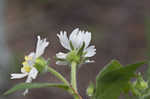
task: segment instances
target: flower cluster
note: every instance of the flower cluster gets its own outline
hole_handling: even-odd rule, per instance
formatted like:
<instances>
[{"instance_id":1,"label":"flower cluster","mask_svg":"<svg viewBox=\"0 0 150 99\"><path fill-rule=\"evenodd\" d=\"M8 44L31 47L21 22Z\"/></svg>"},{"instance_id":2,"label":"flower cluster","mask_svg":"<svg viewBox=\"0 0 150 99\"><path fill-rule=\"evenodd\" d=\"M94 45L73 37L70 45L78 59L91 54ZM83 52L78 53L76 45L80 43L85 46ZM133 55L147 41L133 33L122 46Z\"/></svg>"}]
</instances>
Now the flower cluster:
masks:
<instances>
[{"instance_id":1,"label":"flower cluster","mask_svg":"<svg viewBox=\"0 0 150 99\"><path fill-rule=\"evenodd\" d=\"M77 28L71 32L69 37L67 36L67 32L65 31L60 31L60 32L57 36L61 44L64 48L68 50L69 51L65 53L63 52L58 52L56 55L56 64L61 65L69 65L71 69L70 70L70 81L67 80L62 74L58 72L50 66L48 66L48 61L43 58L42 55L43 55L46 48L47 46L48 48L49 42L45 40L47 39L41 39L40 36L37 36L37 43L35 52L32 52L28 55L24 57L25 62L22 62L22 64L21 73L15 73L11 74L11 79L18 79L27 77L25 83L22 83L17 85L6 92L3 94L5 95L9 94L15 91L23 89L24 91L23 95L26 95L31 88L53 87L61 88L65 90L71 94L74 98L75 99L83 99L81 95L80 95L78 91L77 80L77 70L79 66L86 63L91 63L95 61L88 59L90 58L96 54L96 49L94 45L90 45L91 39L91 32L80 30ZM139 62L135 64L130 64L126 66L121 65L119 61L115 60L113 60L101 70L98 75L97 75L95 84L91 82L89 86L86 91L88 96L94 99L118 99L120 95L120 93L126 94L127 98L128 97L127 93L131 93L134 96L139 99L144 99L149 96L150 96L150 93L149 80L144 80L143 75L142 77L141 73L136 74L136 69L141 66L150 62L147 61ZM62 82L60 83L32 83L31 84L32 80L36 79L38 74L45 72L49 72ZM135 78L135 81L131 81L134 80Z\"/></svg>"},{"instance_id":2,"label":"flower cluster","mask_svg":"<svg viewBox=\"0 0 150 99\"><path fill-rule=\"evenodd\" d=\"M56 54L57 60L56 64L61 65L67 65L67 64L72 62L73 61L77 62L78 64L85 63L89 63L94 61L90 61L88 58L93 56L97 53L96 52L95 46L89 46L89 45L91 41L91 32L86 31L82 31L77 28L78 29L73 30L68 39L66 31L61 31L60 34L57 35L59 39L61 44L65 49L69 50L69 52L67 53L60 52Z\"/></svg>"},{"instance_id":3,"label":"flower cluster","mask_svg":"<svg viewBox=\"0 0 150 99\"><path fill-rule=\"evenodd\" d=\"M64 31L63 33L61 30L60 34L57 35L60 41L61 45L65 48L69 50L69 52L67 53L60 52L56 54L57 59L56 64L61 65L66 65L72 62L76 62L78 64L86 63L90 63L94 61L90 61L88 58L93 56L96 54L95 50L96 52L95 46L89 46L91 39L91 33L86 31L81 31L77 28L78 29L73 30L69 38L67 37L67 33ZM45 49L49 44L50 43L46 41L46 39L41 40L40 36L37 36L37 41L36 50L35 52L31 52L29 55L25 56L25 60L22 64L21 73L15 73L11 74L11 79L18 79L22 78L27 77L26 81L24 82L29 83L31 83L34 78L35 80L39 72L41 72L43 67L46 65L47 65L47 61L45 61L45 59L41 57L43 54L45 50ZM27 88L23 94L25 94L24 95L28 93L28 89Z\"/></svg>"}]
</instances>

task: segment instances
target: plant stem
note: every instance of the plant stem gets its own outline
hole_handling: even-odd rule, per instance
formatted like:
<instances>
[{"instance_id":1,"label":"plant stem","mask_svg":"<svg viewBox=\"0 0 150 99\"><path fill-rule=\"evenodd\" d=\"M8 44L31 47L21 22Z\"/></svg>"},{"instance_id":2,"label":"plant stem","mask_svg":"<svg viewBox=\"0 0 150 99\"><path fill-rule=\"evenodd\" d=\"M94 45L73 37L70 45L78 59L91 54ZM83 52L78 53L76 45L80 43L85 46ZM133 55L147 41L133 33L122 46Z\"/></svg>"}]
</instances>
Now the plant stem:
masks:
<instances>
[{"instance_id":1,"label":"plant stem","mask_svg":"<svg viewBox=\"0 0 150 99\"><path fill-rule=\"evenodd\" d=\"M77 63L73 61L71 64L71 84L74 97L74 99L82 99L82 98L79 94L77 90L77 81L76 77L77 67Z\"/></svg>"},{"instance_id":2,"label":"plant stem","mask_svg":"<svg viewBox=\"0 0 150 99\"><path fill-rule=\"evenodd\" d=\"M48 72L50 72L51 73L63 82L64 82L64 84L68 85L68 86L71 90L71 93L69 90L68 92L74 96L74 99L82 99L82 97L78 94L77 90L75 90L72 86L71 84L70 86L70 83L58 72L52 68L50 67L48 67ZM75 69L75 86L76 84L76 68ZM73 63L73 67L76 67L76 64L77 63ZM76 89L77 89L77 88L76 87ZM72 94L72 92L73 92L73 93Z\"/></svg>"},{"instance_id":3,"label":"plant stem","mask_svg":"<svg viewBox=\"0 0 150 99\"><path fill-rule=\"evenodd\" d=\"M48 67L48 71L54 75L63 82L65 82L63 83L67 85L70 86L69 82L58 72L52 68L50 67Z\"/></svg>"},{"instance_id":4,"label":"plant stem","mask_svg":"<svg viewBox=\"0 0 150 99\"><path fill-rule=\"evenodd\" d=\"M74 88L70 87L72 89L73 93L74 99L82 99L82 98L78 92L77 91L76 92Z\"/></svg>"},{"instance_id":5,"label":"plant stem","mask_svg":"<svg viewBox=\"0 0 150 99\"><path fill-rule=\"evenodd\" d=\"M71 84L73 88L76 92L78 92L77 89L77 85L76 74L76 70L77 66L76 62L73 61L71 64Z\"/></svg>"}]
</instances>

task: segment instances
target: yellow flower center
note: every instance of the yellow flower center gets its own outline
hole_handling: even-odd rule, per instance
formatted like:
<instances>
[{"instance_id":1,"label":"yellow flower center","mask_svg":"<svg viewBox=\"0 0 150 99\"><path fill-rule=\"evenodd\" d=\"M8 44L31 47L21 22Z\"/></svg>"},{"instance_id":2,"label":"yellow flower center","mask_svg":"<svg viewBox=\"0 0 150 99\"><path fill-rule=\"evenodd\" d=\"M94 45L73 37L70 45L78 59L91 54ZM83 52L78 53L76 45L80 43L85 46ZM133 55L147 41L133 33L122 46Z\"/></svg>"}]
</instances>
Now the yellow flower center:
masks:
<instances>
[{"instance_id":1,"label":"yellow flower center","mask_svg":"<svg viewBox=\"0 0 150 99\"><path fill-rule=\"evenodd\" d=\"M32 57L28 56L25 56L25 61L32 60Z\"/></svg>"},{"instance_id":2,"label":"yellow flower center","mask_svg":"<svg viewBox=\"0 0 150 99\"><path fill-rule=\"evenodd\" d=\"M29 73L31 69L31 67L27 65L24 65L23 67L23 71L24 70Z\"/></svg>"},{"instance_id":3,"label":"yellow flower center","mask_svg":"<svg viewBox=\"0 0 150 99\"><path fill-rule=\"evenodd\" d=\"M32 68L28 65L28 61L33 59L32 58L32 57L27 56L26 55L24 59L26 60L22 63L23 65L22 69L24 70L24 71L29 73L31 69Z\"/></svg>"},{"instance_id":4,"label":"yellow flower center","mask_svg":"<svg viewBox=\"0 0 150 99\"><path fill-rule=\"evenodd\" d=\"M23 65L24 66L29 64L25 61L22 63Z\"/></svg>"}]
</instances>

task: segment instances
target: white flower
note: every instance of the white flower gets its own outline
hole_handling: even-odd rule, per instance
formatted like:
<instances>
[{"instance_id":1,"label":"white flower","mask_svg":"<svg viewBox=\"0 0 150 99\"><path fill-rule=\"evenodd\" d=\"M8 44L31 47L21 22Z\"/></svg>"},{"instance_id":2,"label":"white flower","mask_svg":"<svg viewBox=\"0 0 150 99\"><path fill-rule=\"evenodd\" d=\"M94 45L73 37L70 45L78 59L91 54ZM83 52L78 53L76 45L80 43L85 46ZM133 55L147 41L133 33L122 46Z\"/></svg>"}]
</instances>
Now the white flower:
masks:
<instances>
[{"instance_id":1,"label":"white flower","mask_svg":"<svg viewBox=\"0 0 150 99\"><path fill-rule=\"evenodd\" d=\"M61 31L60 34L57 34L58 37L62 46L66 49L68 49L70 52L74 50L79 51L82 47L84 43L83 53L84 53L82 57L85 58L91 57L95 55L96 53L96 51L95 46L89 46L91 39L91 32L85 31L81 31L77 28L78 29L74 29L70 35L68 39L66 31L62 32L64 31ZM65 65L68 63L64 60L66 60L68 53L64 53L60 52L56 54L56 57L61 60L57 60L56 64L61 65ZM83 61L86 63L92 62L94 61L87 60Z\"/></svg>"},{"instance_id":2,"label":"white flower","mask_svg":"<svg viewBox=\"0 0 150 99\"><path fill-rule=\"evenodd\" d=\"M23 64L23 67L21 69L21 73L17 73L11 74L11 79L18 79L22 78L27 77L26 82L26 83L30 83L33 81L31 80L36 78L39 71L34 67L35 62L37 58L38 58L43 54L45 49L49 44L50 43L46 41L46 39L41 40L40 36L37 36L38 42L37 40L36 50L35 52L31 52L28 56L25 56L25 61L21 64ZM27 88L23 94L24 94L24 95L28 93L28 89Z\"/></svg>"}]
</instances>

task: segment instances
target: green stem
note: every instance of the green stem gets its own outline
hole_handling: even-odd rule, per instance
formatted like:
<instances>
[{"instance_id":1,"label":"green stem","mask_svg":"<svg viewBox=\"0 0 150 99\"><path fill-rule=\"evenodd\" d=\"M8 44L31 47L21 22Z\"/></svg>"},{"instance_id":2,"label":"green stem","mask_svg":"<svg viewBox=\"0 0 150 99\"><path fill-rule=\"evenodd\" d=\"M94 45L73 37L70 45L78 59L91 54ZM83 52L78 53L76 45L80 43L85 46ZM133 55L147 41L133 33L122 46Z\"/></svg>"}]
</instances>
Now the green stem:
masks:
<instances>
[{"instance_id":1,"label":"green stem","mask_svg":"<svg viewBox=\"0 0 150 99\"><path fill-rule=\"evenodd\" d=\"M77 66L76 62L72 62L71 67L71 84L75 91L77 92L77 85L76 74L76 70Z\"/></svg>"},{"instance_id":2,"label":"green stem","mask_svg":"<svg viewBox=\"0 0 150 99\"><path fill-rule=\"evenodd\" d=\"M48 72L50 72L51 73L63 82L65 83L63 84L65 84L70 88L71 92L68 90L68 92L74 96L74 99L82 99L82 98L78 93L76 89L78 88L74 89L72 86L75 85L76 87L76 68L75 69L74 74L75 72L75 77L74 75L75 79L72 81L75 81L75 83L71 86L68 81L58 72L52 68L50 67L48 67ZM76 65L76 63L73 63L72 67L76 67ZM73 93L72 94L72 92L73 92Z\"/></svg>"},{"instance_id":3,"label":"green stem","mask_svg":"<svg viewBox=\"0 0 150 99\"><path fill-rule=\"evenodd\" d=\"M67 85L70 86L69 82L58 72L52 68L50 67L48 67L48 71L54 75L63 82L65 82L63 83Z\"/></svg>"}]
</instances>

